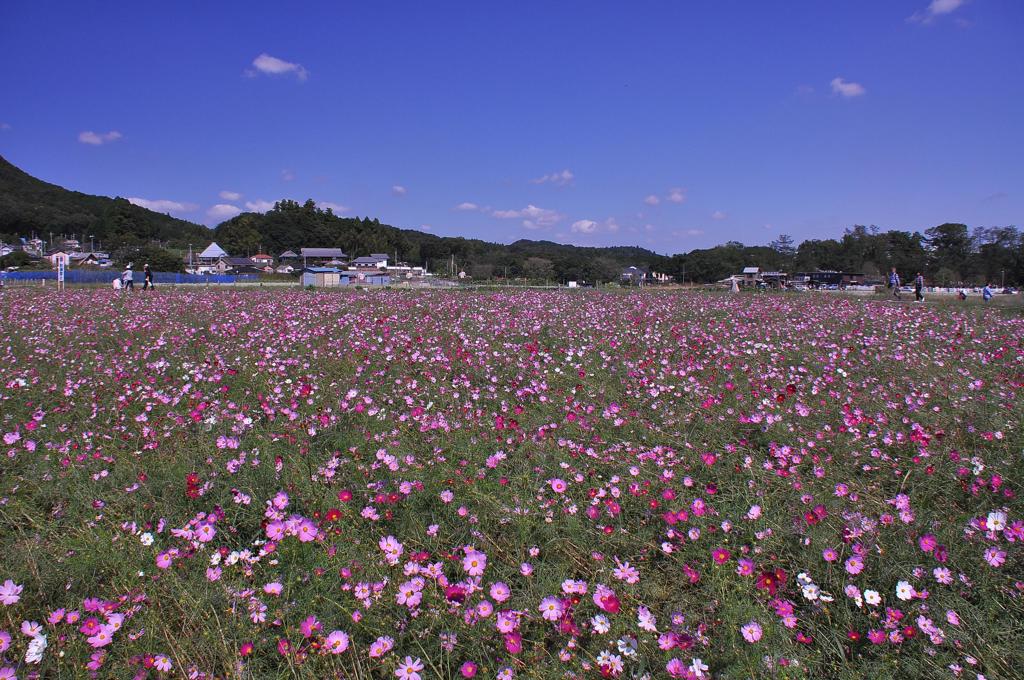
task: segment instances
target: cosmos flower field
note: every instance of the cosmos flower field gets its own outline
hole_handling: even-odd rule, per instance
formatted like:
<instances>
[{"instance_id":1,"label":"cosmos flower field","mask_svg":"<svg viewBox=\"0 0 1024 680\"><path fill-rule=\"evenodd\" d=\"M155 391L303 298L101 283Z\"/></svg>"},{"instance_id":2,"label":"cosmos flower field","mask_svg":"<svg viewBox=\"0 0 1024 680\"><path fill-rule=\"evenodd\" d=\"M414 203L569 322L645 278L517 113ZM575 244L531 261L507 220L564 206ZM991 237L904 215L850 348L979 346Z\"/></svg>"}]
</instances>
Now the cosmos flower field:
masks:
<instances>
[{"instance_id":1,"label":"cosmos flower field","mask_svg":"<svg viewBox=\"0 0 1024 680\"><path fill-rule=\"evenodd\" d=\"M1019 313L830 298L665 293L159 290L157 294L9 289L0 293L0 678L599 678L1019 678L1024 624L1024 436L1021 432L1024 324Z\"/></svg>"}]
</instances>

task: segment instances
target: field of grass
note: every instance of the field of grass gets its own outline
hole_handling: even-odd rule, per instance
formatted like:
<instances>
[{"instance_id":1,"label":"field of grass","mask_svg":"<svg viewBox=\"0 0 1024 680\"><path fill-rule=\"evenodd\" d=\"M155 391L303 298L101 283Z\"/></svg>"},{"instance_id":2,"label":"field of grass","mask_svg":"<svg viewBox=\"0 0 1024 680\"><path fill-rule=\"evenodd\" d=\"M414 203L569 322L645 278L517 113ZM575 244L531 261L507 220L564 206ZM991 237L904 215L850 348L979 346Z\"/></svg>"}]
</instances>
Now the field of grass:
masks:
<instances>
[{"instance_id":1,"label":"field of grass","mask_svg":"<svg viewBox=\"0 0 1024 680\"><path fill-rule=\"evenodd\" d=\"M0 290L0 678L42 678L930 678L1022 678L1024 626L1024 432L1024 319L1014 310L950 304L918 305L818 295L723 295L682 292L448 291L160 290L155 292Z\"/></svg>"}]
</instances>

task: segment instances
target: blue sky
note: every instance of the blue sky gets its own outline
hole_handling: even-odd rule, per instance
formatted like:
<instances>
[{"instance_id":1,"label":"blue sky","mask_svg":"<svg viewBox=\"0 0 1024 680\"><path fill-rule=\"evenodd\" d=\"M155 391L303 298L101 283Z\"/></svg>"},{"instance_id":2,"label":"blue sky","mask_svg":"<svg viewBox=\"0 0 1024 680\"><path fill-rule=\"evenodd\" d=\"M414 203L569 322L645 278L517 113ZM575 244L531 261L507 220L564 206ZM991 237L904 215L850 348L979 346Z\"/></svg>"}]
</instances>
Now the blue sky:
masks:
<instances>
[{"instance_id":1,"label":"blue sky","mask_svg":"<svg viewBox=\"0 0 1024 680\"><path fill-rule=\"evenodd\" d=\"M84 192L129 197L180 217L213 225L238 210L261 209L278 198L313 199L343 214L375 217L397 226L506 242L528 237L591 245L640 245L667 254L733 240L762 244L785 232L798 239L836 237L854 223L919 231L949 220L980 226L1018 224L1024 207L1024 50L1024 4L1016 0L597 2L50 3L8 0L0 14L0 37L5 55L0 71L0 154L37 177Z\"/></svg>"}]
</instances>

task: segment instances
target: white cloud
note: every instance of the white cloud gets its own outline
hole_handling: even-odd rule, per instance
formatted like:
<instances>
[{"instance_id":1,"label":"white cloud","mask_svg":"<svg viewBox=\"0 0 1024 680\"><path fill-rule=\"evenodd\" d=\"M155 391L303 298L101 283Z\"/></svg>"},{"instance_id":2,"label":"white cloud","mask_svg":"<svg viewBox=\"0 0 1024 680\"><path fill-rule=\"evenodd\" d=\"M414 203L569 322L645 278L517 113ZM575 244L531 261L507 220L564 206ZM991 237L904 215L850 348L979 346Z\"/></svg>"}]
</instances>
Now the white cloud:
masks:
<instances>
[{"instance_id":1,"label":"white cloud","mask_svg":"<svg viewBox=\"0 0 1024 680\"><path fill-rule=\"evenodd\" d=\"M421 224L419 228L423 231L429 232L432 231L432 226L428 224Z\"/></svg>"},{"instance_id":2,"label":"white cloud","mask_svg":"<svg viewBox=\"0 0 1024 680\"><path fill-rule=\"evenodd\" d=\"M273 209L275 203L261 199L257 199L256 201L247 201L245 204L246 209L251 212L263 213Z\"/></svg>"},{"instance_id":3,"label":"white cloud","mask_svg":"<svg viewBox=\"0 0 1024 680\"><path fill-rule=\"evenodd\" d=\"M525 218L521 224L528 229L536 229L551 226L559 222L564 217L555 210L545 209L529 204L527 207L520 210L495 210L491 212L491 216L501 219L508 219Z\"/></svg>"},{"instance_id":4,"label":"white cloud","mask_svg":"<svg viewBox=\"0 0 1024 680\"><path fill-rule=\"evenodd\" d=\"M705 232L701 229L689 229L685 232L687 236L696 236L703 235Z\"/></svg>"},{"instance_id":5,"label":"white cloud","mask_svg":"<svg viewBox=\"0 0 1024 680\"><path fill-rule=\"evenodd\" d=\"M661 202L657 195L652 194L645 197L644 202L649 205L657 205Z\"/></svg>"},{"instance_id":6,"label":"white cloud","mask_svg":"<svg viewBox=\"0 0 1024 680\"><path fill-rule=\"evenodd\" d=\"M148 209L156 212L167 213L177 213L190 212L196 210L198 206L194 204L180 202L164 199L151 200L137 197L128 197L127 200L134 205Z\"/></svg>"},{"instance_id":7,"label":"white cloud","mask_svg":"<svg viewBox=\"0 0 1024 680\"><path fill-rule=\"evenodd\" d=\"M687 190L682 188L671 188L666 199L668 201L672 203L680 204L686 201L687 196L686 195Z\"/></svg>"},{"instance_id":8,"label":"white cloud","mask_svg":"<svg viewBox=\"0 0 1024 680\"><path fill-rule=\"evenodd\" d=\"M224 190L219 193L219 197L225 200L232 201L236 201L242 198L242 194L241 193L228 190Z\"/></svg>"},{"instance_id":9,"label":"white cloud","mask_svg":"<svg viewBox=\"0 0 1024 680\"><path fill-rule=\"evenodd\" d=\"M337 203L326 201L318 201L316 205L322 210L330 209L334 213L338 215L346 213L349 209L348 207Z\"/></svg>"},{"instance_id":10,"label":"white cloud","mask_svg":"<svg viewBox=\"0 0 1024 680\"><path fill-rule=\"evenodd\" d=\"M923 10L916 12L908 18L908 21L916 23L931 23L936 17L952 13L966 3L966 0L931 0L928 6Z\"/></svg>"},{"instance_id":11,"label":"white cloud","mask_svg":"<svg viewBox=\"0 0 1024 680\"><path fill-rule=\"evenodd\" d=\"M400 197L404 197L407 193L407 188L401 185L395 185L391 186L391 191L393 196Z\"/></svg>"},{"instance_id":12,"label":"white cloud","mask_svg":"<svg viewBox=\"0 0 1024 680\"><path fill-rule=\"evenodd\" d=\"M711 215L712 220L720 221L727 218L727 213L719 210L715 210Z\"/></svg>"},{"instance_id":13,"label":"white cloud","mask_svg":"<svg viewBox=\"0 0 1024 680\"><path fill-rule=\"evenodd\" d=\"M284 75L293 74L301 81L305 81L308 77L308 72L301 64L289 62L270 55L266 53L262 53L252 61L252 65L256 71L249 70L245 73L250 76L256 76L257 72L269 75Z\"/></svg>"},{"instance_id":14,"label":"white cloud","mask_svg":"<svg viewBox=\"0 0 1024 680\"><path fill-rule=\"evenodd\" d=\"M833 93L838 94L844 97L849 98L860 96L865 94L866 90L861 84L853 82L848 82L840 77L836 77L831 82L831 86Z\"/></svg>"},{"instance_id":15,"label":"white cloud","mask_svg":"<svg viewBox=\"0 0 1024 680\"><path fill-rule=\"evenodd\" d=\"M98 133L91 131L84 131L78 134L78 141L82 143L97 146L116 141L122 138L122 134L118 131L115 130L104 133Z\"/></svg>"},{"instance_id":16,"label":"white cloud","mask_svg":"<svg viewBox=\"0 0 1024 680\"><path fill-rule=\"evenodd\" d=\"M579 220L573 223L570 228L572 232L590 234L594 232L598 226L595 221L585 219L583 220Z\"/></svg>"},{"instance_id":17,"label":"white cloud","mask_svg":"<svg viewBox=\"0 0 1024 680\"><path fill-rule=\"evenodd\" d=\"M565 186L571 184L574 179L574 175L569 169L563 169L562 171L544 175L545 176L530 180L531 183L538 184L550 183L557 186Z\"/></svg>"},{"instance_id":18,"label":"white cloud","mask_svg":"<svg viewBox=\"0 0 1024 680\"><path fill-rule=\"evenodd\" d=\"M613 233L619 230L620 226L614 218L608 218L605 223L605 226L608 231Z\"/></svg>"},{"instance_id":19,"label":"white cloud","mask_svg":"<svg viewBox=\"0 0 1024 680\"><path fill-rule=\"evenodd\" d=\"M475 211L479 209L479 207L477 204L470 202L463 202L455 206L454 210L461 211Z\"/></svg>"},{"instance_id":20,"label":"white cloud","mask_svg":"<svg viewBox=\"0 0 1024 680\"><path fill-rule=\"evenodd\" d=\"M281 177L282 181L288 182L294 180L295 176L294 172L288 169L281 170Z\"/></svg>"},{"instance_id":21,"label":"white cloud","mask_svg":"<svg viewBox=\"0 0 1024 680\"><path fill-rule=\"evenodd\" d=\"M229 219L241 213L243 211L239 207L229 204L216 204L207 210L207 216L214 219L221 220Z\"/></svg>"},{"instance_id":22,"label":"white cloud","mask_svg":"<svg viewBox=\"0 0 1024 680\"><path fill-rule=\"evenodd\" d=\"M5 131L10 130L12 126L9 124L5 122L0 122L0 130Z\"/></svg>"}]
</instances>

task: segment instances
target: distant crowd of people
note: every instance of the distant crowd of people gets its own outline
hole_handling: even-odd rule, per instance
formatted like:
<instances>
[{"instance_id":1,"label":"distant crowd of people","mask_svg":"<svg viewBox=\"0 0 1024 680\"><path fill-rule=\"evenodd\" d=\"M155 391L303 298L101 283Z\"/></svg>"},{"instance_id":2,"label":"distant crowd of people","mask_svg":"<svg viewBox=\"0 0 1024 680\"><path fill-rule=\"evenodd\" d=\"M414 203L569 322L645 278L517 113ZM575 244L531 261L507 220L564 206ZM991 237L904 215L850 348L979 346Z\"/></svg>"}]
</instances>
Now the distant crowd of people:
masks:
<instances>
[{"instance_id":1,"label":"distant crowd of people","mask_svg":"<svg viewBox=\"0 0 1024 680\"><path fill-rule=\"evenodd\" d=\"M133 263L129 262L122 273L120 277L113 282L114 289L123 289L134 290L134 280ZM143 290L154 289L155 285L152 271L149 264L145 263L143 270Z\"/></svg>"},{"instance_id":2,"label":"distant crowd of people","mask_svg":"<svg viewBox=\"0 0 1024 680\"><path fill-rule=\"evenodd\" d=\"M901 279L895 267L893 267L888 278L888 286L893 292L894 299L902 300L901 289ZM913 288L914 286L915 302L924 302L924 279L922 273L918 272L914 280ZM990 284L986 283L982 290L982 297L985 302L989 302L993 296L993 291ZM958 297L961 301L966 300L967 296L964 290L960 289L958 292Z\"/></svg>"}]
</instances>

